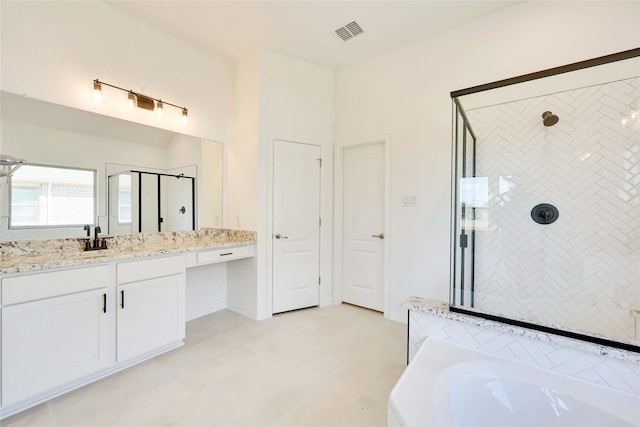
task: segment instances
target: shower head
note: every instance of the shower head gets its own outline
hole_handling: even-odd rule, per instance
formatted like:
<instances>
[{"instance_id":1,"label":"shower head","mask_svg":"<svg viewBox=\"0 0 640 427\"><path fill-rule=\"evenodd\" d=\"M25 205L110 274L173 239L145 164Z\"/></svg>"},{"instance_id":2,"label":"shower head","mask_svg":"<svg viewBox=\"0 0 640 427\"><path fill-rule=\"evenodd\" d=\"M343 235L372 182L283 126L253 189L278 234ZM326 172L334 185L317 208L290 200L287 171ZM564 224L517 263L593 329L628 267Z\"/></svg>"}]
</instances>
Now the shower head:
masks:
<instances>
[{"instance_id":1,"label":"shower head","mask_svg":"<svg viewBox=\"0 0 640 427\"><path fill-rule=\"evenodd\" d=\"M549 111L545 111L542 115L543 120L543 124L548 127L551 126L555 125L559 121L559 117L551 112Z\"/></svg>"}]
</instances>

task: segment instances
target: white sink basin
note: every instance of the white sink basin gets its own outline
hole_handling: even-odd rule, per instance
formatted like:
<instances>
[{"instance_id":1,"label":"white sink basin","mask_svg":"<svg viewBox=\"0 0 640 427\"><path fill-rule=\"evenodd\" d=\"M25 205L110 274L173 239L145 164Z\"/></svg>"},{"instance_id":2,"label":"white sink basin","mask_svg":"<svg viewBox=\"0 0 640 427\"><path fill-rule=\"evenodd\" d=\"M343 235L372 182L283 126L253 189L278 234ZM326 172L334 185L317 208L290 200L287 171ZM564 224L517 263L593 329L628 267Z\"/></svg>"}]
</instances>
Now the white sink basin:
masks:
<instances>
[{"instance_id":1,"label":"white sink basin","mask_svg":"<svg viewBox=\"0 0 640 427\"><path fill-rule=\"evenodd\" d=\"M640 396L625 393L546 370L529 366L445 342L431 339L425 342L392 391L389 400L389 426L546 426L640 426Z\"/></svg>"}]
</instances>

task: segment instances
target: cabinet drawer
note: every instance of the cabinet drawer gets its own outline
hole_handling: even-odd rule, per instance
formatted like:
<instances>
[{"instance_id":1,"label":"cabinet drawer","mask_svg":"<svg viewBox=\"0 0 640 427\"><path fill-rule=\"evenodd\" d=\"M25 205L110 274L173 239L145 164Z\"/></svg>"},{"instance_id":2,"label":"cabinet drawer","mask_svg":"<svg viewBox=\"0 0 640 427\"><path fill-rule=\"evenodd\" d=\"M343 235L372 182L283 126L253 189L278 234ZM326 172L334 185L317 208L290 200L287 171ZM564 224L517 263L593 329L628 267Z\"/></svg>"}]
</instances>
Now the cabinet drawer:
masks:
<instances>
[{"instance_id":1,"label":"cabinet drawer","mask_svg":"<svg viewBox=\"0 0 640 427\"><path fill-rule=\"evenodd\" d=\"M96 266L94 267L78 268L69 270L32 274L2 279L2 305L9 305L57 296L106 287L108 282L108 266Z\"/></svg>"},{"instance_id":2,"label":"cabinet drawer","mask_svg":"<svg viewBox=\"0 0 640 427\"><path fill-rule=\"evenodd\" d=\"M178 256L165 257L119 263L117 265L117 283L120 284L166 276L184 273L185 269L185 262L183 254Z\"/></svg>"},{"instance_id":3,"label":"cabinet drawer","mask_svg":"<svg viewBox=\"0 0 640 427\"><path fill-rule=\"evenodd\" d=\"M221 262L237 259L250 257L254 256L254 244L245 246L198 252L197 255L197 264L203 264Z\"/></svg>"}]
</instances>

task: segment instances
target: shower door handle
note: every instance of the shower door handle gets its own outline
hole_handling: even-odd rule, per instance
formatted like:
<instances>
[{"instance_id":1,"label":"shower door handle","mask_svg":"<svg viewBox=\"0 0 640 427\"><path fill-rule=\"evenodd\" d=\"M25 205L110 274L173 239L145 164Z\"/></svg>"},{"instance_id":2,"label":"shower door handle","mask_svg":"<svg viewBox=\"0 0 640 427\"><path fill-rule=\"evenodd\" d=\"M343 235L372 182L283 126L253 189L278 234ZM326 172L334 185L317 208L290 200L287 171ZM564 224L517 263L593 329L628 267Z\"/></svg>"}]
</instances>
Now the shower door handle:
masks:
<instances>
[{"instance_id":1,"label":"shower door handle","mask_svg":"<svg viewBox=\"0 0 640 427\"><path fill-rule=\"evenodd\" d=\"M377 235L372 235L372 237L377 238L383 240L385 237L384 233L381 233Z\"/></svg>"}]
</instances>

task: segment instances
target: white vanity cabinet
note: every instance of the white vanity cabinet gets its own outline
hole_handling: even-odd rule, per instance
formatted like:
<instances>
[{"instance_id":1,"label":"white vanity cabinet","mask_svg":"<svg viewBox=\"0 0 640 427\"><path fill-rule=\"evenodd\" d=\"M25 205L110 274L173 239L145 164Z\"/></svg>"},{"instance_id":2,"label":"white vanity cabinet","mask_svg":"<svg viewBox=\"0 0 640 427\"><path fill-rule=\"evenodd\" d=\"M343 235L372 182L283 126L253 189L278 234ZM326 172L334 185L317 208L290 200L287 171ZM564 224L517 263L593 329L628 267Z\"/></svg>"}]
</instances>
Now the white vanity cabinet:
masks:
<instances>
[{"instance_id":1,"label":"white vanity cabinet","mask_svg":"<svg viewBox=\"0 0 640 427\"><path fill-rule=\"evenodd\" d=\"M108 304L108 291L107 287L108 269L106 265L94 267L26 275L2 279L2 395L2 407L72 382L106 367L112 363L109 353L109 320L113 306Z\"/></svg>"},{"instance_id":2,"label":"white vanity cabinet","mask_svg":"<svg viewBox=\"0 0 640 427\"><path fill-rule=\"evenodd\" d=\"M183 256L175 256L122 263L117 264L117 285L116 289L117 301L116 313L117 319L117 353L116 360L120 362L174 345L178 344L185 338L185 265Z\"/></svg>"},{"instance_id":3,"label":"white vanity cabinet","mask_svg":"<svg viewBox=\"0 0 640 427\"><path fill-rule=\"evenodd\" d=\"M192 268L191 280L199 279L196 285L212 286L211 282L220 277L226 292L226 268L212 277L203 266L254 256L254 245L215 248L176 254L156 254L133 259L106 256L89 267L85 264L32 272L30 263L20 266L25 269L1 274L0 280L0 420L61 394L183 345L185 334L187 268ZM221 306L227 305L225 291ZM196 297L211 297L211 292Z\"/></svg>"}]
</instances>

